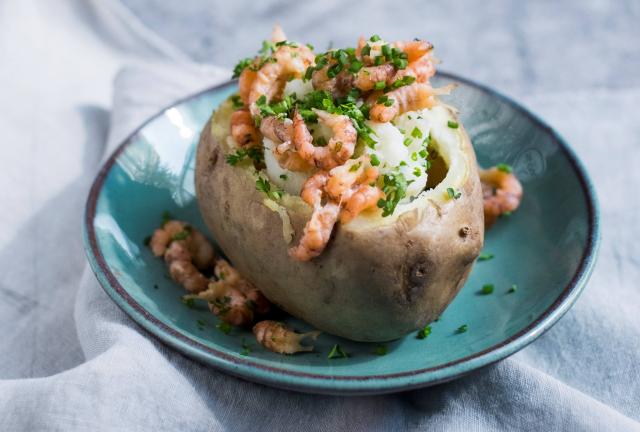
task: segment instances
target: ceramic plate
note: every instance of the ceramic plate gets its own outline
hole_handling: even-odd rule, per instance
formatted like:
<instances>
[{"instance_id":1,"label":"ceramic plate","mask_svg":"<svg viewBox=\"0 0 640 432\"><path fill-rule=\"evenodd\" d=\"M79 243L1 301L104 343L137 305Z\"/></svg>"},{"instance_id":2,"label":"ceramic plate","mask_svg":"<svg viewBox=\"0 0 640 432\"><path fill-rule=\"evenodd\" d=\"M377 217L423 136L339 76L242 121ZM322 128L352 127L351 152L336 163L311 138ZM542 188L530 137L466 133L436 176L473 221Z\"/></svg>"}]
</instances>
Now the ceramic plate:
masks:
<instances>
[{"instance_id":1,"label":"ceramic plate","mask_svg":"<svg viewBox=\"0 0 640 432\"><path fill-rule=\"evenodd\" d=\"M86 207L84 235L88 259L99 281L111 298L143 328L170 346L207 365L242 378L282 388L308 392L336 394L370 394L400 391L447 381L511 355L536 339L567 311L583 289L594 264L599 236L598 210L594 191L585 171L568 144L547 125L518 104L485 87L442 72L434 79L437 86L457 81L460 85L445 101L459 108L463 123L471 137L481 166L509 163L523 183L525 192L520 209L507 219L499 221L486 235L485 252L496 255L492 260L477 262L467 283L437 323L433 323L431 336L419 340L414 333L380 348L377 344L355 343L323 333L313 353L285 356L274 354L257 345L250 331L233 329L228 335L216 328L217 318L204 308L190 308L180 301L184 291L169 279L165 265L144 246L144 240L159 224L164 210L206 232L200 216L194 192L194 156L200 130L218 105L237 89L233 81L189 97L156 114L127 139L107 161L94 182ZM328 360L327 355L333 345L338 343L350 357ZM496 285L493 295L478 295L480 286L490 283ZM307 324L290 317L286 320L297 330L308 330ZM456 332L465 324L467 332ZM518 290L509 292L514 283Z\"/></svg>"}]
</instances>

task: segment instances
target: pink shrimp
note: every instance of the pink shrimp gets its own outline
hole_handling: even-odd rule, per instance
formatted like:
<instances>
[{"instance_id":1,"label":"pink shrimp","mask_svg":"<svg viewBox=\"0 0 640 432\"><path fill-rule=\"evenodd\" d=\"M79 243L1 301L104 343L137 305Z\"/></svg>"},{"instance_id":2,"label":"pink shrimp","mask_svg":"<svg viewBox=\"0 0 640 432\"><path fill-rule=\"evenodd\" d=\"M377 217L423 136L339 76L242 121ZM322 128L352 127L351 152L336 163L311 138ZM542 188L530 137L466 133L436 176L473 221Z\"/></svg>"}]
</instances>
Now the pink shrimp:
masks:
<instances>
[{"instance_id":1,"label":"pink shrimp","mask_svg":"<svg viewBox=\"0 0 640 432\"><path fill-rule=\"evenodd\" d=\"M256 103L261 96L266 96L267 103L280 95L287 79L292 77L299 78L303 75L307 67L313 63L314 57L312 51L305 45L297 46L282 45L277 47L271 58L264 63L257 73L250 90L248 100L249 108L253 116L258 116L260 111Z\"/></svg>"},{"instance_id":2,"label":"pink shrimp","mask_svg":"<svg viewBox=\"0 0 640 432\"><path fill-rule=\"evenodd\" d=\"M351 157L355 148L357 137L357 133L349 117L341 115L330 114L324 111L314 109L313 111L317 114L320 121L330 128L331 128L334 134L327 145L323 147L317 147L312 144L313 139L302 117L298 112L294 113L294 128L293 143L298 153L303 159L316 166L325 170L330 169L342 164Z\"/></svg>"},{"instance_id":3,"label":"pink shrimp","mask_svg":"<svg viewBox=\"0 0 640 432\"><path fill-rule=\"evenodd\" d=\"M240 75L238 84L239 88L239 95L244 104L247 106L249 105L249 95L254 81L256 80L257 72L248 67L242 71Z\"/></svg>"},{"instance_id":4,"label":"pink shrimp","mask_svg":"<svg viewBox=\"0 0 640 432\"><path fill-rule=\"evenodd\" d=\"M353 85L354 77L350 72L344 70L339 73L333 78L329 78L328 73L329 68L335 63L332 63L321 69L313 72L312 77L312 85L315 90L322 90L330 92L334 97L338 98L343 97L348 94Z\"/></svg>"},{"instance_id":5,"label":"pink shrimp","mask_svg":"<svg viewBox=\"0 0 640 432\"><path fill-rule=\"evenodd\" d=\"M502 171L495 167L485 170L480 170L479 173L483 191L484 205L485 227L488 228L492 226L499 216L516 210L520 203L523 193L522 185L513 173Z\"/></svg>"},{"instance_id":6,"label":"pink shrimp","mask_svg":"<svg viewBox=\"0 0 640 432\"><path fill-rule=\"evenodd\" d=\"M433 45L427 41L419 40L415 40L411 41L397 41L392 44L394 47L399 49L406 53L408 62L411 63L416 61L420 59L432 51Z\"/></svg>"},{"instance_id":7,"label":"pink shrimp","mask_svg":"<svg viewBox=\"0 0 640 432\"><path fill-rule=\"evenodd\" d=\"M340 202L345 194L363 177L369 163L369 156L362 156L358 158L349 160L345 163L332 169L329 173L329 177L327 181L325 189L328 195L337 202ZM373 168L376 173L375 176L377 179L377 169Z\"/></svg>"},{"instance_id":8,"label":"pink shrimp","mask_svg":"<svg viewBox=\"0 0 640 432\"><path fill-rule=\"evenodd\" d=\"M259 144L259 136L249 109L243 108L232 113L230 120L231 135L239 147L251 147Z\"/></svg>"},{"instance_id":9,"label":"pink shrimp","mask_svg":"<svg viewBox=\"0 0 640 432\"><path fill-rule=\"evenodd\" d=\"M311 217L304 227L303 235L298 245L289 249L289 256L300 261L307 261L320 255L325 248L328 242L340 212L340 206L332 201L328 201L325 205L316 204Z\"/></svg>"},{"instance_id":10,"label":"pink shrimp","mask_svg":"<svg viewBox=\"0 0 640 432\"><path fill-rule=\"evenodd\" d=\"M383 65L365 67L360 70L355 77L353 85L361 91L370 91L374 89L375 85L379 82L383 82L387 85L391 84L396 73L394 66L388 63Z\"/></svg>"},{"instance_id":11,"label":"pink shrimp","mask_svg":"<svg viewBox=\"0 0 640 432\"><path fill-rule=\"evenodd\" d=\"M312 166L295 151L291 147L291 142L293 138L294 124L290 119L279 119L274 116L263 118L260 128L263 135L275 143L275 147L271 150L279 165L283 168L291 171L304 172L311 170Z\"/></svg>"},{"instance_id":12,"label":"pink shrimp","mask_svg":"<svg viewBox=\"0 0 640 432\"><path fill-rule=\"evenodd\" d=\"M424 108L430 108L436 104L435 95L444 93L449 90L449 87L434 90L428 83L415 83L407 86L401 87L386 94L387 100L391 102L390 106L377 102L379 94L373 94L368 100L374 103L370 111L370 119L377 122L389 122L398 115L408 111L412 111Z\"/></svg>"},{"instance_id":13,"label":"pink shrimp","mask_svg":"<svg viewBox=\"0 0 640 432\"><path fill-rule=\"evenodd\" d=\"M340 222L344 224L348 223L365 210L376 207L379 200L385 196L382 190L378 187L367 184L363 184L349 197L345 204L340 216Z\"/></svg>"},{"instance_id":14,"label":"pink shrimp","mask_svg":"<svg viewBox=\"0 0 640 432\"><path fill-rule=\"evenodd\" d=\"M293 138L293 144L297 153L300 157L311 165L324 169L330 169L338 164L332 156L331 150L328 146L322 147L317 147L312 144L313 138L306 125L301 115L296 110L293 120L294 129Z\"/></svg>"},{"instance_id":15,"label":"pink shrimp","mask_svg":"<svg viewBox=\"0 0 640 432\"><path fill-rule=\"evenodd\" d=\"M313 206L313 212L310 219L305 226L302 237L298 245L289 249L289 255L295 259L302 261L307 261L321 254L329 240L340 211L340 206L333 201L329 201L323 206L322 204L323 190L328 178L328 173L323 171L319 171L308 179L304 185L301 194L302 199L309 204Z\"/></svg>"}]
</instances>

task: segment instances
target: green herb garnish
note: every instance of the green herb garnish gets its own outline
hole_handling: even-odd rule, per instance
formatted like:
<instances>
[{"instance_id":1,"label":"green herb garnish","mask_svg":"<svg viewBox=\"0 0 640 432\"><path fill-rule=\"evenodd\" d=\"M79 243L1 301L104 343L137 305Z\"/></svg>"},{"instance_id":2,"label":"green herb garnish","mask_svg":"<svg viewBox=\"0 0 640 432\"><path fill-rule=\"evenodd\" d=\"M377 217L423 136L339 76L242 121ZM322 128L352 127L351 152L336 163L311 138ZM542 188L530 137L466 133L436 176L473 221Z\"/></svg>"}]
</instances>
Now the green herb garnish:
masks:
<instances>
[{"instance_id":1,"label":"green herb garnish","mask_svg":"<svg viewBox=\"0 0 640 432\"><path fill-rule=\"evenodd\" d=\"M431 333L432 330L430 325L428 325L426 326L420 330L418 332L416 336L417 339L424 339L428 337Z\"/></svg>"},{"instance_id":2,"label":"green herb garnish","mask_svg":"<svg viewBox=\"0 0 640 432\"><path fill-rule=\"evenodd\" d=\"M506 173L510 173L512 172L512 168L510 165L503 163L501 163L496 166L496 167L498 170Z\"/></svg>"},{"instance_id":3,"label":"green herb garnish","mask_svg":"<svg viewBox=\"0 0 640 432\"><path fill-rule=\"evenodd\" d=\"M386 345L380 344L382 345L377 345L374 349L374 354L378 355L379 356L383 356L387 354L388 353L388 349Z\"/></svg>"},{"instance_id":4,"label":"green herb garnish","mask_svg":"<svg viewBox=\"0 0 640 432\"><path fill-rule=\"evenodd\" d=\"M515 293L517 291L518 287L516 284L512 284L508 291L508 293Z\"/></svg>"},{"instance_id":5,"label":"green herb garnish","mask_svg":"<svg viewBox=\"0 0 640 432\"><path fill-rule=\"evenodd\" d=\"M349 357L347 353L340 347L341 346L337 344L332 347L332 348L329 353L327 358L330 359L341 358L345 358Z\"/></svg>"},{"instance_id":6,"label":"green herb garnish","mask_svg":"<svg viewBox=\"0 0 640 432\"><path fill-rule=\"evenodd\" d=\"M227 335L231 332L232 328L232 327L229 323L222 321L220 321L217 325L216 323L216 328L223 333Z\"/></svg>"},{"instance_id":7,"label":"green herb garnish","mask_svg":"<svg viewBox=\"0 0 640 432\"><path fill-rule=\"evenodd\" d=\"M447 194L450 199L457 199L461 197L461 192L457 192L456 190L450 187L448 188L447 189Z\"/></svg>"},{"instance_id":8,"label":"green herb garnish","mask_svg":"<svg viewBox=\"0 0 640 432\"><path fill-rule=\"evenodd\" d=\"M188 297L183 297L181 300L184 305L191 309L193 309L195 306L195 302L194 298Z\"/></svg>"},{"instance_id":9,"label":"green herb garnish","mask_svg":"<svg viewBox=\"0 0 640 432\"><path fill-rule=\"evenodd\" d=\"M283 191L279 190L272 190L270 182L263 177L259 177L256 181L256 189L264 193L269 198L273 200L278 200L283 196Z\"/></svg>"},{"instance_id":10,"label":"green herb garnish","mask_svg":"<svg viewBox=\"0 0 640 432\"><path fill-rule=\"evenodd\" d=\"M481 253L477 259L479 261L487 261L492 259L495 257L494 254L488 253Z\"/></svg>"},{"instance_id":11,"label":"green herb garnish","mask_svg":"<svg viewBox=\"0 0 640 432\"><path fill-rule=\"evenodd\" d=\"M382 189L385 194L385 199L380 199L377 204L378 207L383 209L382 217L392 215L397 205L406 195L407 181L403 174L398 172L399 173L388 173L383 175L383 184Z\"/></svg>"},{"instance_id":12,"label":"green herb garnish","mask_svg":"<svg viewBox=\"0 0 640 432\"><path fill-rule=\"evenodd\" d=\"M480 291L480 294L485 295L491 294L493 293L495 288L494 284L486 284L484 285L483 285Z\"/></svg>"},{"instance_id":13,"label":"green herb garnish","mask_svg":"<svg viewBox=\"0 0 640 432\"><path fill-rule=\"evenodd\" d=\"M372 153L370 156L370 162L372 166L378 166L380 165L380 161L376 154Z\"/></svg>"},{"instance_id":14,"label":"green herb garnish","mask_svg":"<svg viewBox=\"0 0 640 432\"><path fill-rule=\"evenodd\" d=\"M459 126L459 124L457 122L449 120L447 123L448 127L453 129L457 129Z\"/></svg>"},{"instance_id":15,"label":"green herb garnish","mask_svg":"<svg viewBox=\"0 0 640 432\"><path fill-rule=\"evenodd\" d=\"M456 329L455 333L458 334L464 333L468 331L468 326L469 325L465 324Z\"/></svg>"},{"instance_id":16,"label":"green herb garnish","mask_svg":"<svg viewBox=\"0 0 640 432\"><path fill-rule=\"evenodd\" d=\"M414 138L420 139L423 137L423 133L422 132L419 128L415 127L414 128L411 133L411 136Z\"/></svg>"}]
</instances>

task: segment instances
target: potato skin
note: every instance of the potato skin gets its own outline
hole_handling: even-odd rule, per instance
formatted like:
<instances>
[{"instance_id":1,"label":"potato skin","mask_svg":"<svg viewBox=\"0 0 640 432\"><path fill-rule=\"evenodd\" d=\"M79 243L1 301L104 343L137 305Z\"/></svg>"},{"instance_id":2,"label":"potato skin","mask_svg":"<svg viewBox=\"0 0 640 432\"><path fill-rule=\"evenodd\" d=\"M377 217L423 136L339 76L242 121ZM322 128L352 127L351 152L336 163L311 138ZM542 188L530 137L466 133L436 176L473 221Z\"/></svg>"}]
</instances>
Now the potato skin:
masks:
<instances>
[{"instance_id":1,"label":"potato skin","mask_svg":"<svg viewBox=\"0 0 640 432\"><path fill-rule=\"evenodd\" d=\"M219 139L211 134L211 119L204 127L198 147L196 169L196 189L201 213L215 239L237 269L263 291L267 298L291 314L326 332L357 341L383 342L399 338L437 319L464 284L483 245L484 229L481 187L477 173L475 154L465 131L460 129L471 168L459 200L454 200L444 213L432 206L402 214L394 223L364 230L352 230L349 225L337 225L332 239L323 254L309 262L298 262L288 256L287 249L297 243L312 209L305 205L287 209L296 235L290 245L283 240L281 217L263 204L265 195L255 189L255 179L249 170L229 165Z\"/></svg>"}]
</instances>

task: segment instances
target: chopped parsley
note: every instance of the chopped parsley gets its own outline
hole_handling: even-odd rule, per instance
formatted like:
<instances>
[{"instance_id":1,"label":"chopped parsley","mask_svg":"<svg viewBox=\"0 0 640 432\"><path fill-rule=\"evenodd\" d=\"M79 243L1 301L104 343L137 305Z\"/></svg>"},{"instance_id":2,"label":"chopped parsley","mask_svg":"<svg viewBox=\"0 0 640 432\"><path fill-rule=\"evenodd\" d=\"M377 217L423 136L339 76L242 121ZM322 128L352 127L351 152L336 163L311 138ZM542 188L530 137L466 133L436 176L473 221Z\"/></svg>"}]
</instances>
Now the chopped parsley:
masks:
<instances>
[{"instance_id":1,"label":"chopped parsley","mask_svg":"<svg viewBox=\"0 0 640 432\"><path fill-rule=\"evenodd\" d=\"M508 291L508 293L515 293L517 291L518 287L516 284L512 284Z\"/></svg>"},{"instance_id":2,"label":"chopped parsley","mask_svg":"<svg viewBox=\"0 0 640 432\"><path fill-rule=\"evenodd\" d=\"M453 129L457 129L459 126L459 124L457 122L449 120L447 123L448 127Z\"/></svg>"},{"instance_id":3,"label":"chopped parsley","mask_svg":"<svg viewBox=\"0 0 640 432\"><path fill-rule=\"evenodd\" d=\"M501 163L496 166L496 167L499 171L507 173L511 173L512 172L512 168L510 165L503 163Z\"/></svg>"},{"instance_id":4,"label":"chopped parsley","mask_svg":"<svg viewBox=\"0 0 640 432\"><path fill-rule=\"evenodd\" d=\"M269 198L273 200L278 200L283 196L283 191L279 190L272 190L270 182L266 179L260 176L256 181L256 189L261 192L263 192Z\"/></svg>"},{"instance_id":5,"label":"chopped parsley","mask_svg":"<svg viewBox=\"0 0 640 432\"><path fill-rule=\"evenodd\" d=\"M246 68L251 66L253 62L253 58L244 58L239 61L234 68L232 77L233 79L238 78L241 74Z\"/></svg>"},{"instance_id":6,"label":"chopped parsley","mask_svg":"<svg viewBox=\"0 0 640 432\"><path fill-rule=\"evenodd\" d=\"M383 90L385 87L386 86L386 82L384 81L379 81L375 83L374 88L376 90Z\"/></svg>"},{"instance_id":7,"label":"chopped parsley","mask_svg":"<svg viewBox=\"0 0 640 432\"><path fill-rule=\"evenodd\" d=\"M457 328L455 332L456 334L460 334L464 333L468 331L468 326L469 325L465 324Z\"/></svg>"},{"instance_id":8,"label":"chopped parsley","mask_svg":"<svg viewBox=\"0 0 640 432\"><path fill-rule=\"evenodd\" d=\"M195 302L194 298L190 297L182 297L182 299L181 300L184 305L191 309L193 309L195 306Z\"/></svg>"},{"instance_id":9,"label":"chopped parsley","mask_svg":"<svg viewBox=\"0 0 640 432\"><path fill-rule=\"evenodd\" d=\"M423 133L422 132L419 128L415 127L414 128L411 133L411 136L414 138L420 139L423 137Z\"/></svg>"},{"instance_id":10,"label":"chopped parsley","mask_svg":"<svg viewBox=\"0 0 640 432\"><path fill-rule=\"evenodd\" d=\"M262 151L257 147L251 147L247 149L239 149L234 153L226 156L226 160L229 165L235 166L240 162L248 158L252 159L256 163L261 163L264 159L264 155Z\"/></svg>"},{"instance_id":11,"label":"chopped parsley","mask_svg":"<svg viewBox=\"0 0 640 432\"><path fill-rule=\"evenodd\" d=\"M379 356L383 356L387 354L388 353L388 349L386 345L380 344L381 345L377 345L374 349L374 354L378 355Z\"/></svg>"},{"instance_id":12,"label":"chopped parsley","mask_svg":"<svg viewBox=\"0 0 640 432\"><path fill-rule=\"evenodd\" d=\"M480 291L480 294L485 295L491 294L493 293L495 288L494 284L486 284L484 285L483 285Z\"/></svg>"},{"instance_id":13,"label":"chopped parsley","mask_svg":"<svg viewBox=\"0 0 640 432\"><path fill-rule=\"evenodd\" d=\"M492 259L496 256L494 254L490 253L481 253L477 259L479 261L487 261Z\"/></svg>"},{"instance_id":14,"label":"chopped parsley","mask_svg":"<svg viewBox=\"0 0 640 432\"><path fill-rule=\"evenodd\" d=\"M380 41L381 39L379 35L375 34L374 35L370 37L369 41L374 42Z\"/></svg>"},{"instance_id":15,"label":"chopped parsley","mask_svg":"<svg viewBox=\"0 0 640 432\"><path fill-rule=\"evenodd\" d=\"M217 329L223 333L227 335L231 332L232 328L232 327L229 323L222 321L220 321L216 326Z\"/></svg>"},{"instance_id":16,"label":"chopped parsley","mask_svg":"<svg viewBox=\"0 0 640 432\"><path fill-rule=\"evenodd\" d=\"M424 339L428 337L431 334L432 330L430 325L428 325L426 326L420 330L418 332L416 336L417 339Z\"/></svg>"},{"instance_id":17,"label":"chopped parsley","mask_svg":"<svg viewBox=\"0 0 640 432\"><path fill-rule=\"evenodd\" d=\"M412 139L408 137L403 140L403 145L407 147L411 145L412 141Z\"/></svg>"},{"instance_id":18,"label":"chopped parsley","mask_svg":"<svg viewBox=\"0 0 640 432\"><path fill-rule=\"evenodd\" d=\"M412 84L415 80L415 77L408 75L400 79L396 80L391 84L390 89L395 89L408 85Z\"/></svg>"},{"instance_id":19,"label":"chopped parsley","mask_svg":"<svg viewBox=\"0 0 640 432\"><path fill-rule=\"evenodd\" d=\"M370 156L370 162L372 166L378 166L380 165L380 161L377 155L373 153Z\"/></svg>"},{"instance_id":20,"label":"chopped parsley","mask_svg":"<svg viewBox=\"0 0 640 432\"><path fill-rule=\"evenodd\" d=\"M229 100L232 102L232 105L234 109L239 109L244 107L244 104L242 100L238 94L233 94L235 95L230 96Z\"/></svg>"},{"instance_id":21,"label":"chopped parsley","mask_svg":"<svg viewBox=\"0 0 640 432\"><path fill-rule=\"evenodd\" d=\"M398 172L399 173L388 173L383 175L383 184L382 189L385 194L385 199L380 199L376 205L383 210L382 216L384 217L392 215L397 205L406 195L406 191L408 184L406 179L403 174Z\"/></svg>"},{"instance_id":22,"label":"chopped parsley","mask_svg":"<svg viewBox=\"0 0 640 432\"><path fill-rule=\"evenodd\" d=\"M415 167L413 171L413 175L416 177L420 177L422 173L419 167Z\"/></svg>"},{"instance_id":23,"label":"chopped parsley","mask_svg":"<svg viewBox=\"0 0 640 432\"><path fill-rule=\"evenodd\" d=\"M240 353L240 355L244 356L248 356L251 352L251 345L246 342L244 338L242 340L242 350Z\"/></svg>"},{"instance_id":24,"label":"chopped parsley","mask_svg":"<svg viewBox=\"0 0 640 432\"><path fill-rule=\"evenodd\" d=\"M342 358L346 358L350 356L341 348L339 344L335 344L330 351L327 357L329 359Z\"/></svg>"},{"instance_id":25,"label":"chopped parsley","mask_svg":"<svg viewBox=\"0 0 640 432\"><path fill-rule=\"evenodd\" d=\"M450 199L457 199L461 197L461 192L457 191L453 188L449 187L448 189L447 187L447 194Z\"/></svg>"},{"instance_id":26,"label":"chopped parsley","mask_svg":"<svg viewBox=\"0 0 640 432\"><path fill-rule=\"evenodd\" d=\"M278 177L281 179L285 181L289 179L288 178L287 174L282 174Z\"/></svg>"}]
</instances>

